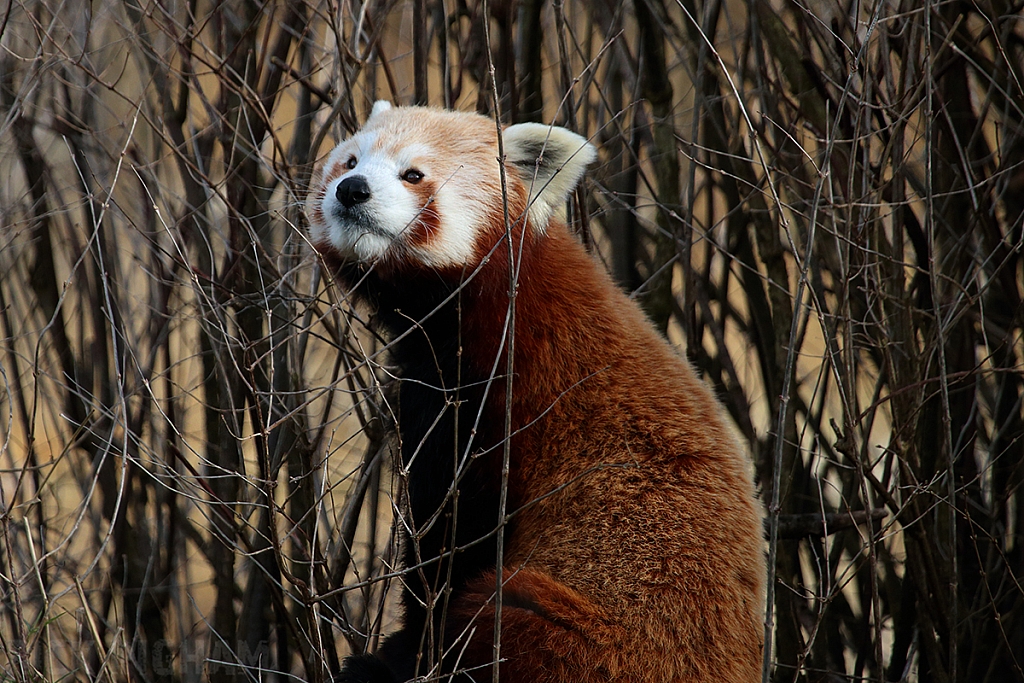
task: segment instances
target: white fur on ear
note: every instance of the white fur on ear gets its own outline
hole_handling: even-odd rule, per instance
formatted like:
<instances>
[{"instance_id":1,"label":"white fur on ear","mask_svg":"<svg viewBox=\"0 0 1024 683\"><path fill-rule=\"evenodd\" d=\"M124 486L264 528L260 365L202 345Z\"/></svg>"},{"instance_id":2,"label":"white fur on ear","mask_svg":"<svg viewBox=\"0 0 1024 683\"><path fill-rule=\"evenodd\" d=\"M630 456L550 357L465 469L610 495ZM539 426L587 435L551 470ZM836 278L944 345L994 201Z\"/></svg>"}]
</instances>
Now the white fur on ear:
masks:
<instances>
[{"instance_id":1,"label":"white fur on ear","mask_svg":"<svg viewBox=\"0 0 1024 683\"><path fill-rule=\"evenodd\" d=\"M386 100L376 100L373 106L370 114L369 119L373 118L379 114L392 108L392 104Z\"/></svg>"},{"instance_id":2,"label":"white fur on ear","mask_svg":"<svg viewBox=\"0 0 1024 683\"><path fill-rule=\"evenodd\" d=\"M596 149L583 137L564 128L537 123L523 123L506 127L503 132L504 149L507 162L513 166L530 191L528 215L532 225L541 230L545 229L552 214L566 199L582 177L588 165L597 158Z\"/></svg>"}]
</instances>

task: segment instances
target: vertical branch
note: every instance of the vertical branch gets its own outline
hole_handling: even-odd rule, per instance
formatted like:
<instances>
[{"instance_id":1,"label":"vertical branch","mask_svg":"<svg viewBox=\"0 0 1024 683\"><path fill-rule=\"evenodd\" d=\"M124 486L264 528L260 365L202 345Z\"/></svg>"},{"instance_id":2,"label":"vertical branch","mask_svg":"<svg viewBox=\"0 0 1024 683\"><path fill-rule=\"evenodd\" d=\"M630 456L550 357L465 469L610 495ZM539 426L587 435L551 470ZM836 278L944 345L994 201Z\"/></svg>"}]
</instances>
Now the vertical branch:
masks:
<instances>
[{"instance_id":1,"label":"vertical branch","mask_svg":"<svg viewBox=\"0 0 1024 683\"><path fill-rule=\"evenodd\" d=\"M412 0L413 6L413 63L414 95L412 104L424 106L429 103L428 83L430 35L428 34L426 0Z\"/></svg>"},{"instance_id":2,"label":"vertical branch","mask_svg":"<svg viewBox=\"0 0 1024 683\"><path fill-rule=\"evenodd\" d=\"M696 203L697 181L697 164L695 159L689 163L688 195L686 205L682 207L684 228L680 236L680 260L682 264L684 277L682 310L683 314L680 320L687 343L687 350L691 359L698 357L701 344L697 334L696 294L694 289L697 285L694 260L692 254L693 234L697 222L694 218L694 207ZM706 104L713 93L706 90L709 86L714 87L718 84L714 78L704 79L710 72L708 60L709 44L714 44L722 4L716 0L712 0L704 6L704 15L701 28L688 24L691 41L698 46L696 60L693 64L694 82L694 104L690 139L696 142L701 139L700 130ZM704 230L710 229L710 223ZM721 353L726 352L723 346Z\"/></svg>"},{"instance_id":3,"label":"vertical branch","mask_svg":"<svg viewBox=\"0 0 1024 683\"><path fill-rule=\"evenodd\" d=\"M495 586L492 683L499 683L501 648L501 619L503 602L504 566L504 542L507 519L506 509L507 505L511 455L514 353L516 316L515 309L518 280L518 266L514 241L512 237L499 95L495 79L495 70L490 48L490 34L488 26L488 0L482 0L485 23L484 31L488 72L490 76L492 101L497 135L499 172L501 187L502 212L507 246L509 299L506 321L506 331L504 349L506 355L505 378L505 418L496 541ZM523 233L525 239L526 229Z\"/></svg>"},{"instance_id":4,"label":"vertical branch","mask_svg":"<svg viewBox=\"0 0 1024 683\"><path fill-rule=\"evenodd\" d=\"M519 47L519 62L518 71L522 79L517 89L523 95L519 98L518 121L530 121L539 122L543 121L543 104L542 53L544 36L541 20L544 0L524 0L521 5L521 22L519 28L523 41ZM556 14L560 17L560 12L556 9Z\"/></svg>"},{"instance_id":5,"label":"vertical branch","mask_svg":"<svg viewBox=\"0 0 1024 683\"><path fill-rule=\"evenodd\" d=\"M678 223L680 194L679 165L673 120L674 92L669 78L665 45L664 6L660 0L634 0L638 27L642 65L639 70L641 95L649 102L652 114L652 140L649 154L654 171L658 209L656 223L657 229L653 239L654 255L645 288L644 307L658 329L665 335L672 312L672 276L678 253L676 240L680 232Z\"/></svg>"}]
</instances>

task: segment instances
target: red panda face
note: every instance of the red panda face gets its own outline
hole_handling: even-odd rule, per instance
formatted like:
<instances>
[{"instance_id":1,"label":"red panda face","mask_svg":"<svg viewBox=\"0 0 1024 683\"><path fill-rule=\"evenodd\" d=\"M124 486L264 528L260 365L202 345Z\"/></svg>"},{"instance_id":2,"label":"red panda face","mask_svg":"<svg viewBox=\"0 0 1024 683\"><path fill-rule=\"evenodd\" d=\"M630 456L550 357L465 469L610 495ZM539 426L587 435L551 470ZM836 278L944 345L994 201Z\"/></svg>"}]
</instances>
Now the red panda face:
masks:
<instances>
[{"instance_id":1,"label":"red panda face","mask_svg":"<svg viewBox=\"0 0 1024 683\"><path fill-rule=\"evenodd\" d=\"M380 100L362 129L332 151L318 176L314 178L306 205L312 242L320 251L328 251L344 260L370 264L380 261L417 263L432 268L471 266L505 233L496 127L493 121L479 115L416 107L394 107ZM533 230L544 230L554 208L565 199L596 154L587 141L564 129L537 124L519 124L503 130L511 221L521 220L525 211Z\"/></svg>"}]
</instances>

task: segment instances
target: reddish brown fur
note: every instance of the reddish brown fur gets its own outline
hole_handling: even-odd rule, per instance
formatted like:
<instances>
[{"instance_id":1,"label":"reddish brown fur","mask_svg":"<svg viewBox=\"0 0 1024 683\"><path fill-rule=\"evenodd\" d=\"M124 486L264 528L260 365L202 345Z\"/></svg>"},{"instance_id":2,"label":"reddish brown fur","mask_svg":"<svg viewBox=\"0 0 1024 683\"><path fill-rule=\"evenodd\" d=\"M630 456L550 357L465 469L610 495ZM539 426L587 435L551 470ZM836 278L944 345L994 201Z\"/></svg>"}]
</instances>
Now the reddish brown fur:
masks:
<instances>
[{"instance_id":1,"label":"reddish brown fur","mask_svg":"<svg viewBox=\"0 0 1024 683\"><path fill-rule=\"evenodd\" d=\"M512 243L522 252L516 303L509 510L511 514L505 546L501 646L503 683L692 682L749 683L760 679L764 571L760 517L746 459L711 392L559 221L553 219L543 232L515 222ZM508 308L509 255L497 184L484 174L480 189L494 197L494 208L476 245L477 262L438 270L414 285L447 277L449 286L465 283L460 298L464 382L478 382L505 368L499 349ZM448 651L461 653L460 668L483 670L492 662L495 576L487 572L454 589L446 627ZM494 462L505 436L505 385L499 378L490 391L476 444L493 449L478 462ZM373 266L376 277L399 286L425 267L384 258ZM461 131L456 143L482 147L461 157L478 165L497 154L481 123L466 142ZM524 215L526 189L515 168L508 167L511 216ZM427 212L409 238L429 249L430 237L444 225ZM415 189L424 206L434 190L428 182ZM395 120L393 135L403 136L410 119ZM430 125L417 139L436 134ZM475 680L489 679L489 672L479 671Z\"/></svg>"},{"instance_id":2,"label":"reddish brown fur","mask_svg":"<svg viewBox=\"0 0 1024 683\"><path fill-rule=\"evenodd\" d=\"M759 517L746 462L711 393L561 224L552 222L545 235L526 238L517 302L510 509L516 510L506 548L507 600L512 604L537 604L539 610L516 606L502 614L502 682L575 681L754 681L760 677L761 615L764 576ZM503 245L464 295L464 348L483 374L493 366L507 301L507 262ZM477 619L479 635L463 658L471 666L489 661L493 607L489 604ZM492 577L482 579L458 600L457 613L468 619L494 591ZM490 442L499 443L504 405L500 400L489 405Z\"/></svg>"},{"instance_id":3,"label":"reddish brown fur","mask_svg":"<svg viewBox=\"0 0 1024 683\"><path fill-rule=\"evenodd\" d=\"M433 238L437 236L443 221L438 204L434 199L436 195L436 184L428 180L424 180L411 188L418 199L421 209L414 223L407 228L408 233L405 238L405 242L411 246L423 249L429 249Z\"/></svg>"}]
</instances>

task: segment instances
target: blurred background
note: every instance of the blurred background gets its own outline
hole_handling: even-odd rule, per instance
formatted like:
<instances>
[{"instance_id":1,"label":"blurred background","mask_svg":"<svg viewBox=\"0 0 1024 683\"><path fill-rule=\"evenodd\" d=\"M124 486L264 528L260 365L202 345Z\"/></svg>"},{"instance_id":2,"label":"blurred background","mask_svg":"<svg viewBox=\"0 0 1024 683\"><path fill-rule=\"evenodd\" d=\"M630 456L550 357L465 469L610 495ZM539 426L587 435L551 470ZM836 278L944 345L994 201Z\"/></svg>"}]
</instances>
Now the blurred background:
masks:
<instances>
[{"instance_id":1,"label":"blurred background","mask_svg":"<svg viewBox=\"0 0 1024 683\"><path fill-rule=\"evenodd\" d=\"M750 449L764 501L771 579L767 681L1024 681L1024 412L1022 408L1024 151L1024 4L1019 0L588 0L116 0L5 0L0 15L0 680L170 683L329 680L345 653L372 649L396 622L394 599L401 579L390 521L397 499L391 477L391 376L384 343L367 329L367 314L327 284L305 237L302 201L314 163L364 120L374 99L429 104L567 126L591 138L601 155L569 208L577 234L715 389Z\"/></svg>"}]
</instances>

